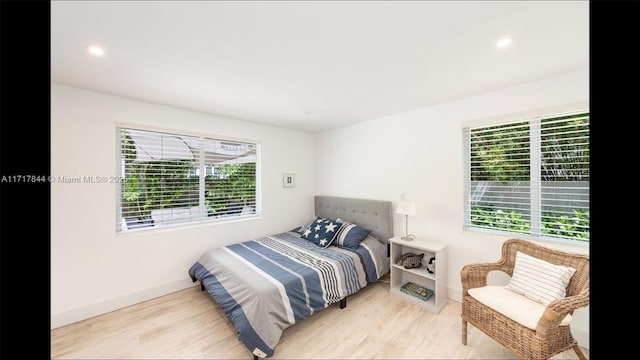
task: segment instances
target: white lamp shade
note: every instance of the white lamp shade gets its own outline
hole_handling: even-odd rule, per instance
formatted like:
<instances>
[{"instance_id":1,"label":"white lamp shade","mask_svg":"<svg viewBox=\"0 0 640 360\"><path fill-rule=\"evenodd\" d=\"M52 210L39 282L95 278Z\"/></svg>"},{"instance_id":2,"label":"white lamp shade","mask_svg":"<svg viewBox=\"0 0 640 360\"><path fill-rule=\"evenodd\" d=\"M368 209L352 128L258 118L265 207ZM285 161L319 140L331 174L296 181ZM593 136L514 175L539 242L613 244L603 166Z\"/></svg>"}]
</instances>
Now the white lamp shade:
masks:
<instances>
[{"instance_id":1,"label":"white lamp shade","mask_svg":"<svg viewBox=\"0 0 640 360\"><path fill-rule=\"evenodd\" d=\"M414 201L403 200L398 203L396 212L399 214L413 216L417 215L416 214L416 205Z\"/></svg>"}]
</instances>

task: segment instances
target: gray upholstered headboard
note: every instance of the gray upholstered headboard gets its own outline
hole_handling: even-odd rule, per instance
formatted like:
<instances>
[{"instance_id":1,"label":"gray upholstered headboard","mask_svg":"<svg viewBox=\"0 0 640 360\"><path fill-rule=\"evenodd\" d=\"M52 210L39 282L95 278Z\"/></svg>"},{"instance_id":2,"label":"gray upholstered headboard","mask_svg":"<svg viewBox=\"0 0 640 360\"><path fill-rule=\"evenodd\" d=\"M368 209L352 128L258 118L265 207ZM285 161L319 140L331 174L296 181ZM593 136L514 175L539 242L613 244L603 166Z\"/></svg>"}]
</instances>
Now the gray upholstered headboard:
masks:
<instances>
[{"instance_id":1,"label":"gray upholstered headboard","mask_svg":"<svg viewBox=\"0 0 640 360\"><path fill-rule=\"evenodd\" d=\"M388 201L325 196L315 195L314 199L315 215L333 219L340 218L368 229L372 230L372 235L382 242L387 243L390 238L393 237L393 222L392 203Z\"/></svg>"}]
</instances>

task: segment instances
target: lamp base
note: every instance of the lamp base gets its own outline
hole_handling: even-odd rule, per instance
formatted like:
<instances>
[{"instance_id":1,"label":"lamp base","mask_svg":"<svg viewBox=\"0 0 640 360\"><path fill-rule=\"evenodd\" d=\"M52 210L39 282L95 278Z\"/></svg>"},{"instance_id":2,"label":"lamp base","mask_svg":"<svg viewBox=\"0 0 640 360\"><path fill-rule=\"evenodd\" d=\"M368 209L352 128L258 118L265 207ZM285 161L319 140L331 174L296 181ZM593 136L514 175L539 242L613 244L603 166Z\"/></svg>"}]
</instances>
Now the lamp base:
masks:
<instances>
[{"instance_id":1,"label":"lamp base","mask_svg":"<svg viewBox=\"0 0 640 360\"><path fill-rule=\"evenodd\" d=\"M405 215L405 225L406 235L400 238L403 240L406 241L411 241L415 239L415 236L413 235L408 234L408 215Z\"/></svg>"}]
</instances>

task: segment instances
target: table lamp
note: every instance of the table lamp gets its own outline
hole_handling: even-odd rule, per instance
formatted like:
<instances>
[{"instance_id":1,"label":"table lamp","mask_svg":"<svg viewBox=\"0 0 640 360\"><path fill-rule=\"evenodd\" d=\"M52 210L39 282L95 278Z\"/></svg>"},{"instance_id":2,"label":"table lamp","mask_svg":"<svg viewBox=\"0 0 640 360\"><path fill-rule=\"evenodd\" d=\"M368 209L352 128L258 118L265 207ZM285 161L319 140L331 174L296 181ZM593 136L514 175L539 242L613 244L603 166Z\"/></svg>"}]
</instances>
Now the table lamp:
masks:
<instances>
[{"instance_id":1,"label":"table lamp","mask_svg":"<svg viewBox=\"0 0 640 360\"><path fill-rule=\"evenodd\" d=\"M414 201L402 200L398 204L396 212L399 214L405 215L406 223L405 228L406 232L404 237L400 239L407 241L411 241L416 237L413 235L409 235L408 230L408 216L416 216L416 205Z\"/></svg>"}]
</instances>

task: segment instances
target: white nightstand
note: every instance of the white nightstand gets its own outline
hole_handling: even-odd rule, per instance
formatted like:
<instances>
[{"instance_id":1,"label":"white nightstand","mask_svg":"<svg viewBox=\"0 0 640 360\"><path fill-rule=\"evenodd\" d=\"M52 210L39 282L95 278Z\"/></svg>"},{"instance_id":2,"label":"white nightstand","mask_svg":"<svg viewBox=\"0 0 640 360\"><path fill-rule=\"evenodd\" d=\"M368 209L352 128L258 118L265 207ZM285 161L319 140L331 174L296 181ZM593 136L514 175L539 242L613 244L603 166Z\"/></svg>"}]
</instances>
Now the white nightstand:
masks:
<instances>
[{"instance_id":1,"label":"white nightstand","mask_svg":"<svg viewBox=\"0 0 640 360\"><path fill-rule=\"evenodd\" d=\"M391 249L390 254L391 267L390 268L390 290L392 294L399 296L434 313L438 313L446 303L447 299L446 271L447 267L447 253L446 245L418 238L412 241L407 241L403 240L399 237L394 237L389 240ZM399 288L407 282L412 282L418 285L423 286L434 291L433 296L426 301L404 293ZM422 262L422 267L418 268L408 269L395 264L395 259L401 255L409 252L418 254L425 253ZM430 273L427 269L427 265L432 257L436 257L434 273Z\"/></svg>"}]
</instances>

